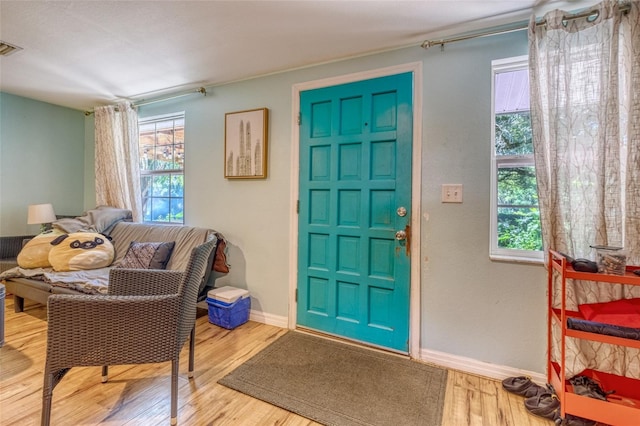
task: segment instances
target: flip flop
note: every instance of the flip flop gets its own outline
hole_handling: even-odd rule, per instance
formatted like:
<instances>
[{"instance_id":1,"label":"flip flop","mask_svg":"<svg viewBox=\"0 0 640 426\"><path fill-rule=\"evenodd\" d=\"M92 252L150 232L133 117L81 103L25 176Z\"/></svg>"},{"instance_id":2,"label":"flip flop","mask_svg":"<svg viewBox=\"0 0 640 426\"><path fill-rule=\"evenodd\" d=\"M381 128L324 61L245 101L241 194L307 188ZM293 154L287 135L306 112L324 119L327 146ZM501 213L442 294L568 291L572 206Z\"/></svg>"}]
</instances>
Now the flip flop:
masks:
<instances>
[{"instance_id":1,"label":"flip flop","mask_svg":"<svg viewBox=\"0 0 640 426\"><path fill-rule=\"evenodd\" d=\"M555 394L546 392L529 398L526 398L524 402L525 407L531 414L548 419L552 420L557 424L561 424L562 420L561 415L560 401Z\"/></svg>"},{"instance_id":2,"label":"flip flop","mask_svg":"<svg viewBox=\"0 0 640 426\"><path fill-rule=\"evenodd\" d=\"M538 385L532 381L530 377L526 376L518 376L516 377L510 377L502 381L503 388L507 391L526 398L533 397L549 391L545 387Z\"/></svg>"}]
</instances>

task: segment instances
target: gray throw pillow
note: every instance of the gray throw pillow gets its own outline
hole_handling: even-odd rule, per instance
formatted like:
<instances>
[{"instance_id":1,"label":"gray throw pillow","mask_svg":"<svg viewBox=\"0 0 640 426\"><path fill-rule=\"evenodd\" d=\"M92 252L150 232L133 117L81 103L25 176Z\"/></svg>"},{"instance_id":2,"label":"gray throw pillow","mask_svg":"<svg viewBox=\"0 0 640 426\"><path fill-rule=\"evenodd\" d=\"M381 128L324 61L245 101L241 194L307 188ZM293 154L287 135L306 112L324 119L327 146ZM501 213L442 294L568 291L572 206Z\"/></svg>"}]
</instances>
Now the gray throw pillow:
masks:
<instances>
[{"instance_id":1,"label":"gray throw pillow","mask_svg":"<svg viewBox=\"0 0 640 426\"><path fill-rule=\"evenodd\" d=\"M176 242L138 242L132 241L124 257L118 266L120 268L145 269L165 269Z\"/></svg>"}]
</instances>

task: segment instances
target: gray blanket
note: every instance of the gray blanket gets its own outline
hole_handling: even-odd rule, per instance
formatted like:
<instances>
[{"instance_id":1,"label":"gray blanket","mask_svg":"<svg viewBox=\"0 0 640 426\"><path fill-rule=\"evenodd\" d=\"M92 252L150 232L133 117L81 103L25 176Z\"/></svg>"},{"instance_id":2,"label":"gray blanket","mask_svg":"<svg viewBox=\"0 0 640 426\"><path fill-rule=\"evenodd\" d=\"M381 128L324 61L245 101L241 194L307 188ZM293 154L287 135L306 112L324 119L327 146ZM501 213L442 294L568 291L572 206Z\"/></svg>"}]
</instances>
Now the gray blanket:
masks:
<instances>
[{"instance_id":1,"label":"gray blanket","mask_svg":"<svg viewBox=\"0 0 640 426\"><path fill-rule=\"evenodd\" d=\"M94 209L89 210L82 216L74 218L64 218L53 222L52 226L66 233L80 232L82 231L109 234L114 225L121 221L132 221L132 212L129 210L106 206L99 206Z\"/></svg>"},{"instance_id":2,"label":"gray blanket","mask_svg":"<svg viewBox=\"0 0 640 426\"><path fill-rule=\"evenodd\" d=\"M64 287L88 294L107 294L108 290L109 272L111 267L89 270L57 272L50 268L44 268L24 269L19 267L15 267L0 274L0 279L19 278L28 278L46 282L59 287Z\"/></svg>"}]
</instances>

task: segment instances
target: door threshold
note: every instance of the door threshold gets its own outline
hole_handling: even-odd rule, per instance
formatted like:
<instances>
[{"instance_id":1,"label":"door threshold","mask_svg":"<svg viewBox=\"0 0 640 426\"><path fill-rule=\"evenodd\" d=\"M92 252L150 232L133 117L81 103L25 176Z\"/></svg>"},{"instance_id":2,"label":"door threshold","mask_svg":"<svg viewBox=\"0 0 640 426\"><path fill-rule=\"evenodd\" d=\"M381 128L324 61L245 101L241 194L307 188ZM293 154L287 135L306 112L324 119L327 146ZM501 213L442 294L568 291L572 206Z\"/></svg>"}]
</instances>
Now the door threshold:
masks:
<instances>
[{"instance_id":1,"label":"door threshold","mask_svg":"<svg viewBox=\"0 0 640 426\"><path fill-rule=\"evenodd\" d=\"M350 339L345 337L324 332L309 328L303 327L297 325L294 330L302 333L334 341L372 350L382 353L393 355L406 359L410 359L409 353L385 347L354 339Z\"/></svg>"}]
</instances>

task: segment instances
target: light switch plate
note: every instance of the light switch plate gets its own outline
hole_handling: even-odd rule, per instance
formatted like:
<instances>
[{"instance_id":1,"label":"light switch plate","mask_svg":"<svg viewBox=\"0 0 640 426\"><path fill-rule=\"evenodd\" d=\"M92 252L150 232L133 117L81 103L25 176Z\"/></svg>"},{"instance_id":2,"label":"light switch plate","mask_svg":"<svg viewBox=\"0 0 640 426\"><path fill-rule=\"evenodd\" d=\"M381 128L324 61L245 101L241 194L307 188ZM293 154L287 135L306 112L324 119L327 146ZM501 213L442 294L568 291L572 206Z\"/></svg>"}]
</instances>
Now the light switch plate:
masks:
<instances>
[{"instance_id":1,"label":"light switch plate","mask_svg":"<svg viewBox=\"0 0 640 426\"><path fill-rule=\"evenodd\" d=\"M463 185L461 184L442 184L442 203L462 203L462 199Z\"/></svg>"}]
</instances>

